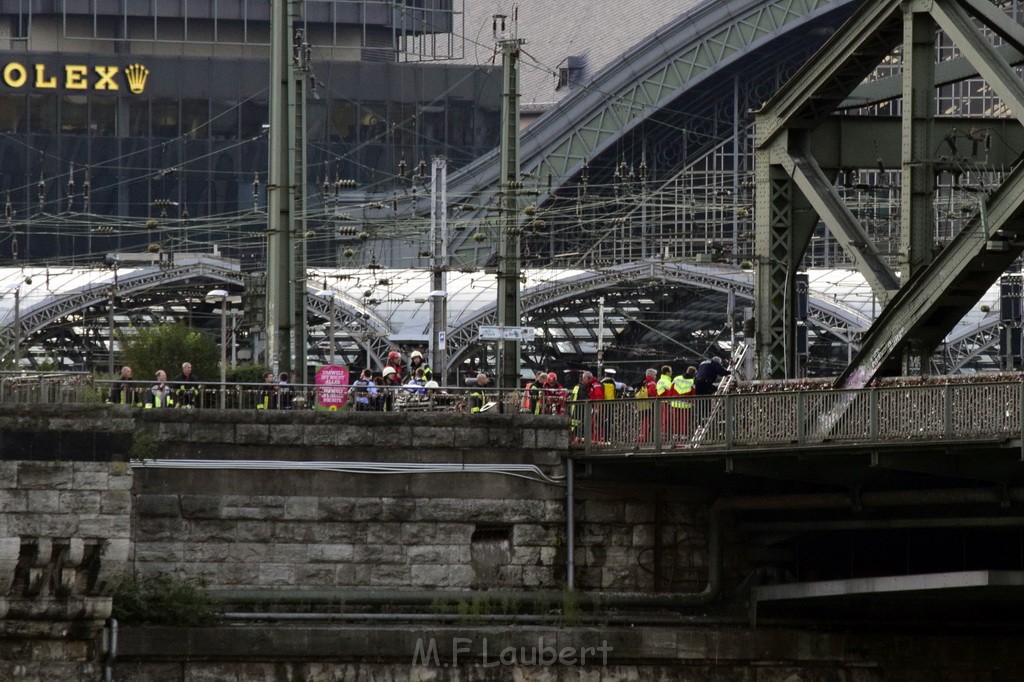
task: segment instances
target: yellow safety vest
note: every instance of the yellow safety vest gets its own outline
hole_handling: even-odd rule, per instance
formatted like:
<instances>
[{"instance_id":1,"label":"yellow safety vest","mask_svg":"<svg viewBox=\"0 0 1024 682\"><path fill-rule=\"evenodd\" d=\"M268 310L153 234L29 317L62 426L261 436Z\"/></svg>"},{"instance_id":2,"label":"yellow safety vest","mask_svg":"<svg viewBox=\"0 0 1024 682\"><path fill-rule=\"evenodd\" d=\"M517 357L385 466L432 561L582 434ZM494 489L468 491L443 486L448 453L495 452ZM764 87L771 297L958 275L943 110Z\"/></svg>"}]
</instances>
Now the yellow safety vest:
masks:
<instances>
[{"instance_id":1,"label":"yellow safety vest","mask_svg":"<svg viewBox=\"0 0 1024 682\"><path fill-rule=\"evenodd\" d=\"M673 383L672 378L667 375L661 375L656 383L657 393L658 396L662 396L672 387Z\"/></svg>"},{"instance_id":2,"label":"yellow safety vest","mask_svg":"<svg viewBox=\"0 0 1024 682\"><path fill-rule=\"evenodd\" d=\"M694 387L694 380L687 378L682 375L673 378L672 385L677 394L684 395L693 391ZM680 400L672 400L670 403L672 407L682 409L688 409L692 407L691 402Z\"/></svg>"}]
</instances>

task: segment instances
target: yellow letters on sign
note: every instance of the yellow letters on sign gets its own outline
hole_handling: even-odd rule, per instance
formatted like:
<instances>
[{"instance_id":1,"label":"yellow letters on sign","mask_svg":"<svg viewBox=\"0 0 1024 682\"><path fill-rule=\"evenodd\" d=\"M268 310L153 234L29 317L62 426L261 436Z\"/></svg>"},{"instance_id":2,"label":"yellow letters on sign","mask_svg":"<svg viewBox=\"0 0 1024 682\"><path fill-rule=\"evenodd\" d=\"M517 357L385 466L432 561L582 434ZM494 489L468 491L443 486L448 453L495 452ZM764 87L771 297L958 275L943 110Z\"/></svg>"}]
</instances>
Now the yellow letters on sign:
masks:
<instances>
[{"instance_id":1,"label":"yellow letters on sign","mask_svg":"<svg viewBox=\"0 0 1024 682\"><path fill-rule=\"evenodd\" d=\"M112 79L119 71L118 66L96 66L95 70L99 78L93 87L97 90L119 90L119 85Z\"/></svg>"},{"instance_id":2,"label":"yellow letters on sign","mask_svg":"<svg viewBox=\"0 0 1024 682\"><path fill-rule=\"evenodd\" d=\"M23 86L27 79L27 72L25 68L21 63L13 62L6 65L3 72L4 82L9 86L15 88Z\"/></svg>"},{"instance_id":3,"label":"yellow letters on sign","mask_svg":"<svg viewBox=\"0 0 1024 682\"><path fill-rule=\"evenodd\" d=\"M42 64L35 64L35 70L36 76L35 87L42 89L55 89L57 86L57 81L56 77L46 78L45 71L46 67Z\"/></svg>"},{"instance_id":4,"label":"yellow letters on sign","mask_svg":"<svg viewBox=\"0 0 1024 682\"><path fill-rule=\"evenodd\" d=\"M118 76L122 74L129 90L134 94L141 94L144 90L149 71L144 65L135 63L123 68L116 65L101 65L91 66L80 64L67 64L63 66L63 79L56 75L49 75L47 64L33 64L27 65L17 62L6 62L2 69L3 83L10 88L22 88L29 84L29 76L30 70L34 76L31 87L50 90L60 88L73 91L91 90L102 91L121 91L121 83Z\"/></svg>"},{"instance_id":5,"label":"yellow letters on sign","mask_svg":"<svg viewBox=\"0 0 1024 682\"><path fill-rule=\"evenodd\" d=\"M65 88L73 90L83 90L88 89L89 84L86 78L88 71L88 67L81 65L65 65Z\"/></svg>"}]
</instances>

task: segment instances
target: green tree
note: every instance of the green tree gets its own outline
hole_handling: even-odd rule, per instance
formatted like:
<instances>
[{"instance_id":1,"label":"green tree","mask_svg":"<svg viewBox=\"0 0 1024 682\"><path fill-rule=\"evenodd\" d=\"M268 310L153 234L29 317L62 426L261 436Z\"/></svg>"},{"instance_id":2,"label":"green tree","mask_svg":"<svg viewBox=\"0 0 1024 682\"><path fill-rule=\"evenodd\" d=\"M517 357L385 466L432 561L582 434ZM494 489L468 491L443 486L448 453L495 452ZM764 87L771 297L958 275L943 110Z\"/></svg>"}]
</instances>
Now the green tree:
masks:
<instances>
[{"instance_id":1,"label":"green tree","mask_svg":"<svg viewBox=\"0 0 1024 682\"><path fill-rule=\"evenodd\" d=\"M137 329L132 335L124 338L123 364L132 366L135 380L152 380L159 369L165 370L171 382L180 372L182 362L190 362L196 375L204 381L219 381L219 347L212 339L202 333L179 323Z\"/></svg>"}]
</instances>

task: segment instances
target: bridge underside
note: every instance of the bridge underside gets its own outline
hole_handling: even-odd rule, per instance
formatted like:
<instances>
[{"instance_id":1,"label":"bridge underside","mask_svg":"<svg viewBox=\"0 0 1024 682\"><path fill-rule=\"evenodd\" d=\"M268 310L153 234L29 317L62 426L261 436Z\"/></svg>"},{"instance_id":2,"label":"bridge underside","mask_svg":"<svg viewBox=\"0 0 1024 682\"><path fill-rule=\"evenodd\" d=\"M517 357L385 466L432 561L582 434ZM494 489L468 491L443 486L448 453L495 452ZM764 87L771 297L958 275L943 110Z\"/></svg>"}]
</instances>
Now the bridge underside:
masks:
<instances>
[{"instance_id":1,"label":"bridge underside","mask_svg":"<svg viewBox=\"0 0 1024 682\"><path fill-rule=\"evenodd\" d=\"M1019 609L1024 600L1024 569L1019 550L1024 537L1024 474L1019 437L973 441L968 449L961 443L895 443L845 447L827 444L810 448L740 449L714 455L686 453L581 456L577 461L578 484L597 490L632 485L647 486L646 494L661 502L667 519L672 519L672 490L677 487L706 491L729 519L729 526L749 552L750 566L734 598L748 607L750 619L811 618L832 622L863 623L875 633L894 622L958 628L1019 623Z\"/></svg>"}]
</instances>

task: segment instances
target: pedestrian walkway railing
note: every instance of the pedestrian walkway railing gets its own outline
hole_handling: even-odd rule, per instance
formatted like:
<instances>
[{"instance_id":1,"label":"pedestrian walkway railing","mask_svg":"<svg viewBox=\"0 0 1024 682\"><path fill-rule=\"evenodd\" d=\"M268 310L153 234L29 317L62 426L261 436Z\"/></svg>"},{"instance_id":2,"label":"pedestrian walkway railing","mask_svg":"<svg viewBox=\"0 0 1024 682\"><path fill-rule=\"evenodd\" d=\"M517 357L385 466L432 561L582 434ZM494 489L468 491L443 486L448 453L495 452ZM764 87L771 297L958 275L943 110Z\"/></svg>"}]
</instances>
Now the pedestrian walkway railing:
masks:
<instances>
[{"instance_id":1,"label":"pedestrian walkway railing","mask_svg":"<svg viewBox=\"0 0 1024 682\"><path fill-rule=\"evenodd\" d=\"M571 405L574 444L589 451L630 451L699 450L831 443L842 444L1010 438L1021 436L1024 385L1020 382L981 382L842 390L802 390L634 400L598 401Z\"/></svg>"},{"instance_id":2,"label":"pedestrian walkway railing","mask_svg":"<svg viewBox=\"0 0 1024 682\"><path fill-rule=\"evenodd\" d=\"M475 412L518 412L521 395L519 391L501 391L493 388L447 387L429 389L421 387L375 387L372 392L348 385L326 384L311 384L188 382L167 381L158 401L154 398L153 381L128 381L97 379L90 373L40 373L12 372L0 375L0 403L36 404L117 403L143 409L171 408L204 409L314 410Z\"/></svg>"},{"instance_id":3,"label":"pedestrian walkway railing","mask_svg":"<svg viewBox=\"0 0 1024 682\"><path fill-rule=\"evenodd\" d=\"M96 392L93 374L85 372L32 372L9 371L0 373L0 402L33 404L40 403L50 403L63 404L96 401L94 397Z\"/></svg>"},{"instance_id":4,"label":"pedestrian walkway railing","mask_svg":"<svg viewBox=\"0 0 1024 682\"><path fill-rule=\"evenodd\" d=\"M606 400L559 403L556 413L565 415L574 447L596 452L661 452L834 443L839 444L1018 438L1023 434L1024 382L980 376L969 381L847 390L801 387L792 390L730 393L707 396ZM284 410L335 410L514 413L521 411L522 392L460 386L432 389L406 387L378 388L379 397L371 402L349 392L350 386L204 382L180 385L172 381L168 383L170 400L162 403L160 408ZM0 402L25 404L122 403L145 410L153 381L119 382L95 379L90 373L51 372L0 372Z\"/></svg>"}]
</instances>

